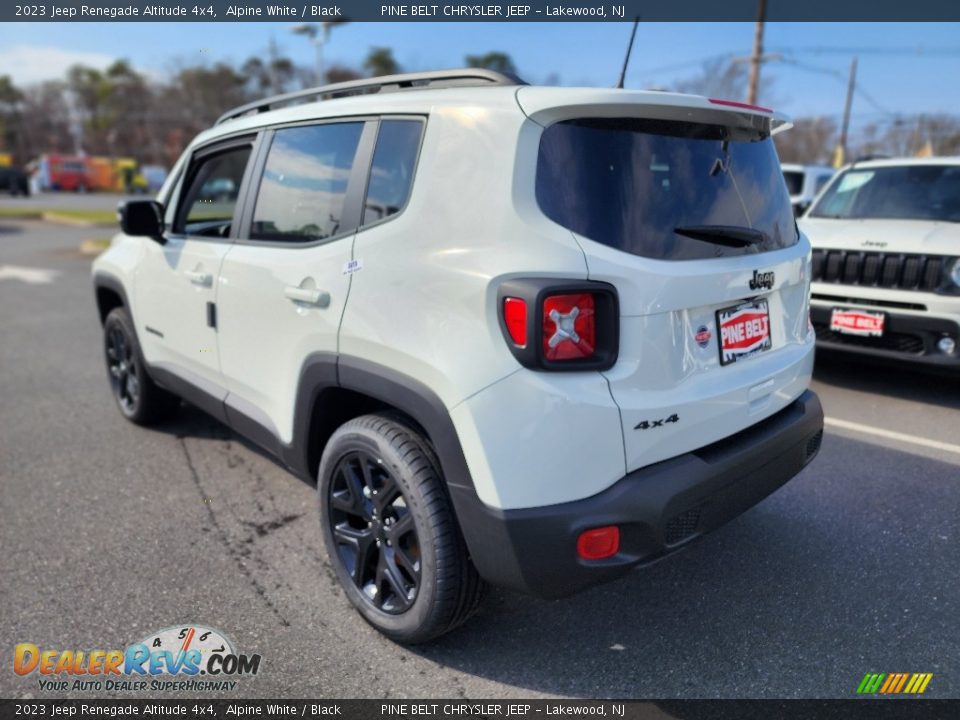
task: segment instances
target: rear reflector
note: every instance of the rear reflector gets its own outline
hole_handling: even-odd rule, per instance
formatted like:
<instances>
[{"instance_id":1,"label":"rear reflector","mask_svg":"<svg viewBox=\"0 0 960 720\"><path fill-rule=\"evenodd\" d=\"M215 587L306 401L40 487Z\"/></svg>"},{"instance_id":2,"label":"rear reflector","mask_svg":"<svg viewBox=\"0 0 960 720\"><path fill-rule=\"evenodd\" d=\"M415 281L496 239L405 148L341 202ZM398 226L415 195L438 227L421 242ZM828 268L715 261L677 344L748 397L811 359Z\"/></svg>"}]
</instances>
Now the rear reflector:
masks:
<instances>
[{"instance_id":1,"label":"rear reflector","mask_svg":"<svg viewBox=\"0 0 960 720\"><path fill-rule=\"evenodd\" d=\"M546 360L551 361L576 360L589 358L594 355L596 344L595 302L593 294L587 293L550 295L543 300L542 345L543 354Z\"/></svg>"},{"instance_id":2,"label":"rear reflector","mask_svg":"<svg viewBox=\"0 0 960 720\"><path fill-rule=\"evenodd\" d=\"M775 111L766 107L730 100L710 98L707 100L713 104L767 113L771 114Z\"/></svg>"},{"instance_id":3,"label":"rear reflector","mask_svg":"<svg viewBox=\"0 0 960 720\"><path fill-rule=\"evenodd\" d=\"M577 551L580 558L586 560L600 560L615 556L619 550L620 538L619 528L615 526L607 526L584 531L579 537L577 543Z\"/></svg>"},{"instance_id":4,"label":"rear reflector","mask_svg":"<svg viewBox=\"0 0 960 720\"><path fill-rule=\"evenodd\" d=\"M527 343L527 308L525 300L511 297L504 298L503 309L504 321L511 339L516 346L520 347L525 347Z\"/></svg>"}]
</instances>

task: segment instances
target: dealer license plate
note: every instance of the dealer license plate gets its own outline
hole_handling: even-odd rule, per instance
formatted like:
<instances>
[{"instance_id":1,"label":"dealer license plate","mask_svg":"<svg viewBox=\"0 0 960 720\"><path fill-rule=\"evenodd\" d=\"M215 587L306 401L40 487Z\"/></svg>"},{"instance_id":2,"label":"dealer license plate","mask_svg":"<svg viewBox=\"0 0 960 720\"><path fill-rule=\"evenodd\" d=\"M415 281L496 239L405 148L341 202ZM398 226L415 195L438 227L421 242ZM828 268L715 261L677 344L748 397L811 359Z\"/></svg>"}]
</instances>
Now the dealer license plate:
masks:
<instances>
[{"instance_id":1,"label":"dealer license plate","mask_svg":"<svg viewBox=\"0 0 960 720\"><path fill-rule=\"evenodd\" d=\"M770 350L772 346L770 330L768 301L763 298L716 311L717 325L720 335L720 365L727 365L762 352Z\"/></svg>"},{"instance_id":2,"label":"dealer license plate","mask_svg":"<svg viewBox=\"0 0 960 720\"><path fill-rule=\"evenodd\" d=\"M884 331L885 321L885 313L850 309L834 308L831 314L830 329L835 332L844 334L869 337L881 337Z\"/></svg>"}]
</instances>

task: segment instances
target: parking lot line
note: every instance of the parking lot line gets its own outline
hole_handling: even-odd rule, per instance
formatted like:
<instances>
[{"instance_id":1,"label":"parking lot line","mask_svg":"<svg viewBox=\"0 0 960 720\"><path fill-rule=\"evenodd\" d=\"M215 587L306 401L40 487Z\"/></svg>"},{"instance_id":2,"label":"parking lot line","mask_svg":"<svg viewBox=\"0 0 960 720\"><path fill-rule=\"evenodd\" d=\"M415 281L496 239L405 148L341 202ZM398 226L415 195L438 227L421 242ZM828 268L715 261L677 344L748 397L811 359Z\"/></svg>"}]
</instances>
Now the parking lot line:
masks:
<instances>
[{"instance_id":1,"label":"parking lot line","mask_svg":"<svg viewBox=\"0 0 960 720\"><path fill-rule=\"evenodd\" d=\"M825 425L890 439L929 448L960 455L960 445L943 442L862 424L839 419L828 417L825 420Z\"/></svg>"}]
</instances>

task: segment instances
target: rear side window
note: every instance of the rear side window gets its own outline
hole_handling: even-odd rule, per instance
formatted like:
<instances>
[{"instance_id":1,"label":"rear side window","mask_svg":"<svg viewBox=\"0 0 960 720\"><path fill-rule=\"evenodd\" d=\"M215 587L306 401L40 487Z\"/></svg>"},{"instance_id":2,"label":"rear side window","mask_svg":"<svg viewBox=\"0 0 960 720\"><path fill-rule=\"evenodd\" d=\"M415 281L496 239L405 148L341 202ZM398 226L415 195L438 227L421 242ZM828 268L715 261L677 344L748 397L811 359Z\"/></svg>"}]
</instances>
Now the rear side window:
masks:
<instances>
[{"instance_id":1,"label":"rear side window","mask_svg":"<svg viewBox=\"0 0 960 720\"><path fill-rule=\"evenodd\" d=\"M420 120L385 120L380 124L364 208L362 225L369 225L399 212L406 203L411 187L423 125Z\"/></svg>"},{"instance_id":2,"label":"rear side window","mask_svg":"<svg viewBox=\"0 0 960 720\"><path fill-rule=\"evenodd\" d=\"M364 124L360 122L351 122L277 129L270 147L255 204L250 239L294 242L308 242L328 238L339 233L350 175Z\"/></svg>"},{"instance_id":3,"label":"rear side window","mask_svg":"<svg viewBox=\"0 0 960 720\"><path fill-rule=\"evenodd\" d=\"M767 132L705 124L629 118L625 119L587 119L561 122L544 130L541 140L536 180L536 194L541 210L554 221L587 238L629 253L651 258L677 260L748 254L785 248L797 242L798 237L789 198L772 139ZM758 239L747 244L716 239L726 228L745 229ZM676 229L694 229L713 240L696 239L677 233Z\"/></svg>"}]
</instances>

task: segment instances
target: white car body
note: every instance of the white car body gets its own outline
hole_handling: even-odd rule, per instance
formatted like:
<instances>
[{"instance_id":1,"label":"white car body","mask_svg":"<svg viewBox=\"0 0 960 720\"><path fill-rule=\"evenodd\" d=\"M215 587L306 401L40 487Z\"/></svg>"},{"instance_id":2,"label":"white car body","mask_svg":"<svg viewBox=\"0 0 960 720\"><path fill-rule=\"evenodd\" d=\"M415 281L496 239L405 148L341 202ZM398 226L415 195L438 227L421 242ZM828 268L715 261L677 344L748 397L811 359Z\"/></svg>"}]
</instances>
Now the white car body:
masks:
<instances>
[{"instance_id":1,"label":"white car body","mask_svg":"<svg viewBox=\"0 0 960 720\"><path fill-rule=\"evenodd\" d=\"M340 384L362 394L361 369L388 368L412 388L428 388L449 417L454 433L445 442L458 443L484 513L531 512L595 497L628 475L717 444L786 411L805 396L811 418L820 411L808 389L813 365L814 336L808 322L810 244L803 235L791 246L765 253L684 261L649 259L611 248L566 229L542 213L533 189L543 129L565 119L633 116L693 122L741 122L785 128L786 120L748 107L716 104L703 98L658 92L515 87L450 87L362 95L294 106L230 119L201 134L189 146L157 197L172 227L186 164L209 144L277 127L345 118L413 117L425 122L412 189L401 213L327 242L291 247L235 237L218 240L170 235L162 245L148 238L119 235L93 265L104 295L119 287L131 312L145 360L162 386L199 389L199 404L265 445L302 474L316 473L314 449L291 461L287 451L304 442L303 383L313 358L337 358ZM612 367L596 371L546 372L521 366L508 346L499 321L498 288L516 278L608 283L619 297L619 355ZM771 350L723 367L718 350L717 311L760 296L769 304ZM472 520L460 517L476 562L485 576L496 573L483 566ZM417 417L416 401L403 408L433 436L431 421ZM680 420L640 432L637 425L673 416ZM750 289L758 272L770 274L770 288ZM448 477L456 506L466 484ZM797 461L793 474L815 454L815 448ZM203 321L215 307L215 327Z\"/></svg>"},{"instance_id":2,"label":"white car body","mask_svg":"<svg viewBox=\"0 0 960 720\"><path fill-rule=\"evenodd\" d=\"M799 223L815 247L812 292L812 313L821 347L947 368L960 366L960 356L955 349L960 340L960 222L946 220L882 217L846 218L818 217L819 202ZM956 168L960 178L960 158L907 158L860 162L843 169L827 189L843 182L848 173L867 173L888 168ZM831 331L830 322L834 308L886 314L885 333L878 337ZM882 273L889 262L890 273L885 280ZM944 353L943 347L954 349Z\"/></svg>"}]
</instances>

